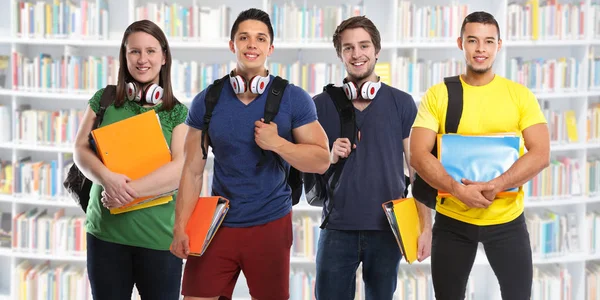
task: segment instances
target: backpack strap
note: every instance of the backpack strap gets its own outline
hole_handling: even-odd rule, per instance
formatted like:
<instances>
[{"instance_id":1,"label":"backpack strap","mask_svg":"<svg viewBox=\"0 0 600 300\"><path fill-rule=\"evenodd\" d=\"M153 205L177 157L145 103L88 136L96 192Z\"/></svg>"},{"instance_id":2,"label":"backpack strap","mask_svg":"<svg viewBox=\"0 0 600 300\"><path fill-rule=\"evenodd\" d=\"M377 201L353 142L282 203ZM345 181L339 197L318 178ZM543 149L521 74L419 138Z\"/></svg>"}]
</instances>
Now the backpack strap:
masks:
<instances>
[{"instance_id":1,"label":"backpack strap","mask_svg":"<svg viewBox=\"0 0 600 300\"><path fill-rule=\"evenodd\" d=\"M332 84L329 84L322 89L330 96L336 107L340 120L340 128L341 130L340 137L349 139L352 146L355 143L356 133L355 114L354 107L351 100L348 99L341 87L336 87ZM346 161L346 158L340 158L337 164L333 166L333 174L327 188L328 203L327 212L320 227L322 230L326 227L330 215L333 209L333 191L337 185Z\"/></svg>"},{"instance_id":2,"label":"backpack strap","mask_svg":"<svg viewBox=\"0 0 600 300\"><path fill-rule=\"evenodd\" d=\"M268 124L274 119L278 112L281 101L284 91L288 84L288 81L284 79L279 76L276 76L272 84L268 93L266 102L265 106L264 117L264 122Z\"/></svg>"},{"instance_id":3,"label":"backpack strap","mask_svg":"<svg viewBox=\"0 0 600 300\"><path fill-rule=\"evenodd\" d=\"M206 92L205 101L205 114L203 118L203 122L201 140L201 146L203 155L203 159L207 159L208 146L210 145L209 137L207 137L209 126L213 111L220 97L221 91L224 85L225 80L230 77L227 75L223 77L214 81L212 85L210 86ZM205 144L205 140L208 140L208 145Z\"/></svg>"},{"instance_id":4,"label":"backpack strap","mask_svg":"<svg viewBox=\"0 0 600 300\"><path fill-rule=\"evenodd\" d=\"M95 120L93 124L92 130L97 129L101 125L105 113L107 108L111 105L116 97L116 85L107 85L104 90L101 97L100 103L100 107L96 115ZM89 133L88 140L90 145L95 145L91 132Z\"/></svg>"},{"instance_id":5,"label":"backpack strap","mask_svg":"<svg viewBox=\"0 0 600 300\"><path fill-rule=\"evenodd\" d=\"M463 89L459 76L445 77L444 82L447 88L448 94L448 102L446 114L445 131L447 133L456 133L459 125L462 113L463 107Z\"/></svg>"}]
</instances>

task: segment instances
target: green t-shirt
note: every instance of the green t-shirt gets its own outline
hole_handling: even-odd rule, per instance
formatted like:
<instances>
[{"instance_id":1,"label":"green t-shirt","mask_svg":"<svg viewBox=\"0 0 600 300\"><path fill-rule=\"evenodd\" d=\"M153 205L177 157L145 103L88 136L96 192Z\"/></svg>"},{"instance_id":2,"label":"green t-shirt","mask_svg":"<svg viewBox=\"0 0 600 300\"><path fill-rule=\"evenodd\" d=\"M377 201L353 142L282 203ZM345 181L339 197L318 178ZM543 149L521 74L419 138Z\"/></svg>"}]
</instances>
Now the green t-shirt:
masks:
<instances>
[{"instance_id":1,"label":"green t-shirt","mask_svg":"<svg viewBox=\"0 0 600 300\"><path fill-rule=\"evenodd\" d=\"M110 214L109 210L103 207L100 200L103 186L93 183L90 193L90 199L87 210L86 221L86 231L102 240L115 243L158 250L168 250L172 240L172 232L174 221L175 200L165 204L125 213L114 215ZM159 116L164 136L170 146L173 128L184 122L188 111L187 106L178 103L171 111L158 111L163 105L159 104L154 107L143 107L131 101L126 101L122 107L117 108L113 105L109 106L105 112L101 127L151 110L157 111ZM90 108L95 112L99 111L101 97L104 89L100 89L89 101Z\"/></svg>"}]
</instances>

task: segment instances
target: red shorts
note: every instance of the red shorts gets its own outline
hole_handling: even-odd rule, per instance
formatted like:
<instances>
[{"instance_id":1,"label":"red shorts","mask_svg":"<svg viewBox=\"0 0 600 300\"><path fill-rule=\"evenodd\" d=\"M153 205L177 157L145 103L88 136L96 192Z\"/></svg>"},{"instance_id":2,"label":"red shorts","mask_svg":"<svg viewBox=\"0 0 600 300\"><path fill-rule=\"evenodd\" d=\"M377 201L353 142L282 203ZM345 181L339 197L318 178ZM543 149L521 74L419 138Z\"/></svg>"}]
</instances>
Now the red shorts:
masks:
<instances>
[{"instance_id":1,"label":"red shorts","mask_svg":"<svg viewBox=\"0 0 600 300\"><path fill-rule=\"evenodd\" d=\"M280 300L289 299L290 251L293 239L291 216L291 212L286 216L262 225L244 228L221 227L217 232L206 251L201 257L189 256L185 265L182 286L182 292L183 296L200 297L213 297L220 296L220 300L231 299L236 282L242 270L246 278L250 294L253 298L261 300Z\"/></svg>"}]
</instances>

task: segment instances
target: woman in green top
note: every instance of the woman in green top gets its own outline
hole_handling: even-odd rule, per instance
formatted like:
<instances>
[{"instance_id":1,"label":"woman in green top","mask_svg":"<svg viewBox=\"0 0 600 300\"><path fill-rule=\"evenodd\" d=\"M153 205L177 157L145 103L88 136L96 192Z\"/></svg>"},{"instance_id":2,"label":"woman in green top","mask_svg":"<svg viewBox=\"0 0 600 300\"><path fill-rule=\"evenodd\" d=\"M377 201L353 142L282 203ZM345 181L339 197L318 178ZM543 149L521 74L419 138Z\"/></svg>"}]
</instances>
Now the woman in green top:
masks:
<instances>
[{"instance_id":1,"label":"woman in green top","mask_svg":"<svg viewBox=\"0 0 600 300\"><path fill-rule=\"evenodd\" d=\"M109 208L119 207L138 197L155 195L177 189L183 164L183 147L187 127L183 123L187 115L187 108L173 96L170 71L172 58L167 40L161 29L151 21L143 20L131 24L124 33L119 56L119 70L116 94L113 104L107 108L100 127L152 110L159 115L163 133L172 153L172 161L143 178L131 180L124 175L112 172L106 168L90 147L88 137L99 109L103 89L99 90L90 100L76 138L74 160L85 176L93 181L86 218L87 244L87 266L93 297L97 300L130 300L134 283L143 299L179 299L182 265L182 260L171 254L169 250L174 219L174 202L115 215L109 213ZM136 84L137 90L144 91L154 83L163 88L162 100L146 102L143 93L127 95L128 83Z\"/></svg>"}]
</instances>

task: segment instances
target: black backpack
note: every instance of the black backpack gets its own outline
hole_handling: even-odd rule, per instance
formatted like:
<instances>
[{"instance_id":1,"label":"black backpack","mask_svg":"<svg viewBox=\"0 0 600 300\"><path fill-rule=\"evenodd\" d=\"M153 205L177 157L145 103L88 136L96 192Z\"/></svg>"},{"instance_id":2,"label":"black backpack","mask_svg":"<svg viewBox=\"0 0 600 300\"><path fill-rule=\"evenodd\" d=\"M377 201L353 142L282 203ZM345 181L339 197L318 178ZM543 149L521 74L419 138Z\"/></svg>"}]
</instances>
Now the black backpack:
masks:
<instances>
[{"instance_id":1,"label":"black backpack","mask_svg":"<svg viewBox=\"0 0 600 300\"><path fill-rule=\"evenodd\" d=\"M443 78L448 91L448 104L446 114L445 129L445 133L456 133L460 122L463 108L463 90L459 76ZM435 210L436 206L436 198L439 191L426 183L417 173L412 188L412 194L414 198L430 208ZM431 152L437 158L437 143L436 141ZM442 204L444 200L442 199Z\"/></svg>"},{"instance_id":2,"label":"black backpack","mask_svg":"<svg viewBox=\"0 0 600 300\"><path fill-rule=\"evenodd\" d=\"M83 175L74 162L69 170L65 180L64 180L63 185L68 194L73 198L75 202L79 204L83 211L86 212L89 201L90 193L92 182ZM116 96L116 85L107 85L103 92L100 102L100 109L96 114L96 118L93 125L92 130L98 128L102 121L107 107L111 105ZM93 146L94 142L91 133L88 137L89 144Z\"/></svg>"},{"instance_id":3,"label":"black backpack","mask_svg":"<svg viewBox=\"0 0 600 300\"><path fill-rule=\"evenodd\" d=\"M208 145L205 145L205 138L210 143L210 137L206 138L212 113L219 99L221 91L224 85L225 81L229 79L229 74L223 77L214 81L212 86L207 91L205 101L206 109L203 121L204 121L201 140L201 146L203 153L203 158L207 159L207 153ZM288 84L288 81L276 75L273 81L268 92L265 106L264 117L264 122L268 124L274 119L278 112L280 104L284 91ZM302 194L302 179L301 172L291 166L288 174L286 171L286 180L292 191L292 205L298 204ZM285 171L283 160L281 157L273 153L280 167ZM268 154L268 153L262 150L262 158L258 165L261 165Z\"/></svg>"}]
</instances>

